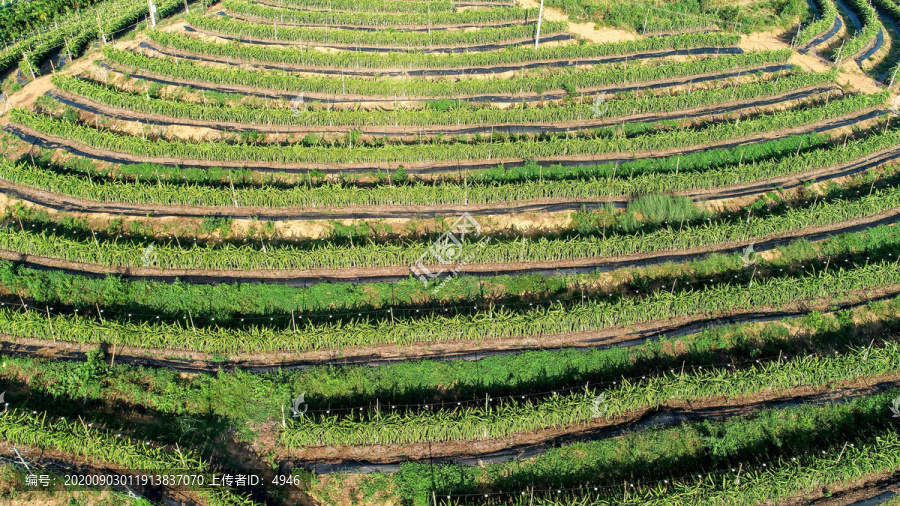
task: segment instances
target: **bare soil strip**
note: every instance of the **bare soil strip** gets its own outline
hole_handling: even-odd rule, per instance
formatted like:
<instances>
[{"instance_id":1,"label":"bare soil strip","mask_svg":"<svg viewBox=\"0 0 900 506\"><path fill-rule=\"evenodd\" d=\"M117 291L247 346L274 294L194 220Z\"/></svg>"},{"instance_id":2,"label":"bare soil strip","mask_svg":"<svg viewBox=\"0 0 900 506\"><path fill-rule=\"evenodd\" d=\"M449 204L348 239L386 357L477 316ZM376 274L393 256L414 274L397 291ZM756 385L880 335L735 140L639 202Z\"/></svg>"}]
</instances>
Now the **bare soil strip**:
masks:
<instances>
[{"instance_id":1,"label":"bare soil strip","mask_svg":"<svg viewBox=\"0 0 900 506\"><path fill-rule=\"evenodd\" d=\"M387 28L399 31L410 32L445 31L500 27L506 27L518 25L527 25L536 23L536 20L499 21L480 23L433 25L412 24L408 25L394 25ZM279 25L284 26L335 29L363 31L371 31L386 30L385 26L366 25L301 23L279 20ZM273 23L272 19L265 18L241 13L227 12L219 10L216 15L227 16L233 19L266 25ZM409 16L416 16L412 12Z\"/></svg>"},{"instance_id":2,"label":"bare soil strip","mask_svg":"<svg viewBox=\"0 0 900 506\"><path fill-rule=\"evenodd\" d=\"M466 0L464 1L457 1L451 2L457 7L517 7L518 5L514 2L508 3L494 2L490 2L470 1Z\"/></svg>"}]
</instances>

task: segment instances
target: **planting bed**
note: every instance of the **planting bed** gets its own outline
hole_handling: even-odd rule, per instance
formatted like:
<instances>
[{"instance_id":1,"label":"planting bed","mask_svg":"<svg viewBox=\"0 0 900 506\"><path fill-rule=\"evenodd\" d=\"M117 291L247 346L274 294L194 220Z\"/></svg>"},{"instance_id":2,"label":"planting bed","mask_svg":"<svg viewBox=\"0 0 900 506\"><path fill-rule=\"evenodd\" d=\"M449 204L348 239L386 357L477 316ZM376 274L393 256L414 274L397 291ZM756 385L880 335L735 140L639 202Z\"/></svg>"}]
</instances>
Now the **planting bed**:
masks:
<instances>
[{"instance_id":1,"label":"planting bed","mask_svg":"<svg viewBox=\"0 0 900 506\"><path fill-rule=\"evenodd\" d=\"M882 74L894 63L893 4L847 0L711 6L662 2L630 10L610 1L297 0L232 0L210 3L36 0L53 20L39 31L31 13L0 7L16 34L0 54L5 77L0 114L0 384L0 500L54 498L35 476L47 475L70 501L201 505L710 504L847 504L881 497L900 472L900 139L896 94ZM172 481L108 483L112 477L201 476L205 483ZM77 490L62 481L73 473L88 481Z\"/></svg>"}]
</instances>

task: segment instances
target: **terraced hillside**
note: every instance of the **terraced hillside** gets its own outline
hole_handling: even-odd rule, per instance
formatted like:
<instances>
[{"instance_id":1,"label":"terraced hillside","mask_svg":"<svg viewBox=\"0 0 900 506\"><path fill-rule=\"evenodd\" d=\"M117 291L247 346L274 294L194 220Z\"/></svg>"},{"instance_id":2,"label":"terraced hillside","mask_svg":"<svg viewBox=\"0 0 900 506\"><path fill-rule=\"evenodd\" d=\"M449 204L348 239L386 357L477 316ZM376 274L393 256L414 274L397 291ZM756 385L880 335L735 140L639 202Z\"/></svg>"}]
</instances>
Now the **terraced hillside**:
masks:
<instances>
[{"instance_id":1,"label":"terraced hillside","mask_svg":"<svg viewBox=\"0 0 900 506\"><path fill-rule=\"evenodd\" d=\"M11 28L0 61L5 76L0 97L0 206L0 487L2 500L67 504L342 505L891 504L900 488L900 106L896 91L900 8L893 0L687 4L509 0L224 0L220 3L34 0L36 8L0 7Z\"/></svg>"}]
</instances>

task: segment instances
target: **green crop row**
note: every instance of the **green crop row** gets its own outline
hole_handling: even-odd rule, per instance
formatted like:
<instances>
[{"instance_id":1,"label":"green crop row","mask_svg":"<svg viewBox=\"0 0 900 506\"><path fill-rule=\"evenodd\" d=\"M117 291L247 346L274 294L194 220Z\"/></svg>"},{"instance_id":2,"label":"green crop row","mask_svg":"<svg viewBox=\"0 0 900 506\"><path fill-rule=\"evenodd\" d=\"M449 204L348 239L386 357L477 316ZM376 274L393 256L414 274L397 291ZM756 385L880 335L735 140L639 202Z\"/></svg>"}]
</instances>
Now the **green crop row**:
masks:
<instances>
[{"instance_id":1,"label":"green crop row","mask_svg":"<svg viewBox=\"0 0 900 506\"><path fill-rule=\"evenodd\" d=\"M874 8L867 0L846 0L850 7L857 15L862 25L859 31L843 44L833 49L829 57L835 60L839 59L846 60L854 57L858 54L874 39L879 31L883 29L876 12Z\"/></svg>"},{"instance_id":2,"label":"green crop row","mask_svg":"<svg viewBox=\"0 0 900 506\"><path fill-rule=\"evenodd\" d=\"M239 432L248 432L247 423L262 424L280 419L280 407L288 405L299 392L305 392L310 413L329 410L333 413L357 411L359 406L368 406L371 414L377 405L390 412L395 404L404 412L407 403L452 405L459 401L483 405L484 398L515 397L546 391L584 388L585 382L609 384L624 378L658 375L686 363L686 372L707 369L730 361L749 362L757 358L800 355L832 351L851 345L869 345L873 337L881 341L894 341L900 334L900 297L829 315L812 314L802 318L765 323L710 327L697 334L648 342L632 347L588 350L528 351L518 354L487 357L475 362L430 360L401 362L374 367L325 365L308 368L255 373L238 370L220 374L183 377L175 370L110 363L109 353L90 352L86 362L60 361L44 358L0 356L4 364L0 374L10 389L19 384L37 398L114 399L132 406L141 406L156 414L207 415L229 418Z\"/></svg>"},{"instance_id":3,"label":"green crop row","mask_svg":"<svg viewBox=\"0 0 900 506\"><path fill-rule=\"evenodd\" d=\"M876 440L835 451L837 455L813 456L807 459L782 459L772 465L774 469L763 466L743 470L739 475L735 472L709 475L700 474L701 479L673 482L671 486L650 485L635 491L628 490L624 495L610 487L597 494L589 487L574 493L545 494L534 499L514 497L507 504L514 506L580 506L639 505L656 506L671 505L716 506L726 504L764 504L778 500L785 502L795 501L799 496L823 494L825 498L832 495L830 489L853 485L857 480L876 479L881 475L895 473L900 467L900 438L894 432L887 432ZM452 499L438 504L463 504Z\"/></svg>"},{"instance_id":4,"label":"green crop row","mask_svg":"<svg viewBox=\"0 0 900 506\"><path fill-rule=\"evenodd\" d=\"M106 307L107 313L136 314L137 319L181 319L186 312L191 312L196 325L243 326L245 316L253 323L274 317L280 326L290 320L290 312L299 313L313 322L355 320L364 313L369 321L378 321L388 314L401 321L413 320L431 313L447 312L472 314L493 304L523 313L533 309L532 302L541 305L562 299L568 302L605 296L630 297L636 289L644 293L676 286L684 290L699 285L707 286L718 283L740 283L795 275L796 267L812 262L820 267L847 268L849 258L862 265L858 258L896 260L892 252L900 242L900 228L883 225L850 234L843 234L812 244L799 240L772 251L773 261L757 260L752 272L748 271L738 255L715 254L702 260L637 269L622 268L609 274L619 282L599 288L596 283L607 276L599 273L565 276L522 275L479 278L462 276L433 282L428 286L413 278L387 283L325 283L299 288L284 285L245 283L217 285L130 281L115 277L93 279L60 271L46 271L16 266L7 261L0 262L0 285L3 293L23 298L36 307L65 305L82 310L94 310L96 304ZM39 222L43 227L66 225L55 222L43 222L16 214L14 220L28 226ZM436 293L428 294L439 281L442 289Z\"/></svg>"},{"instance_id":5,"label":"green crop row","mask_svg":"<svg viewBox=\"0 0 900 506\"><path fill-rule=\"evenodd\" d=\"M630 31L644 34L683 30L720 29L746 33L763 32L778 28L789 29L796 26L798 18L802 18L810 10L806 0L786 0L778 4L754 5L734 3L727 5L716 5L694 2L659 2L639 4L631 4L613 0L548 0L546 5L563 10L576 22L594 22L598 26L618 27Z\"/></svg>"},{"instance_id":6,"label":"green crop row","mask_svg":"<svg viewBox=\"0 0 900 506\"><path fill-rule=\"evenodd\" d=\"M897 3L890 0L873 0L873 4L878 8L884 10L892 19L896 21L900 21L900 7Z\"/></svg>"},{"instance_id":7,"label":"green crop row","mask_svg":"<svg viewBox=\"0 0 900 506\"><path fill-rule=\"evenodd\" d=\"M890 474L900 469L900 440L889 408L900 390L895 389L841 403L765 409L748 416L739 416L717 421L699 421L666 428L654 428L626 433L623 437L576 443L553 449L537 457L481 466L441 465L411 463L402 465L399 471L389 475L371 474L344 482L342 474L317 477L316 498L326 503L333 501L328 485L337 493L390 490L388 498L419 506L432 506L435 500L441 504L466 504L489 493L494 501L521 506L533 504L546 506L633 505L712 505L779 504L814 498L820 493L827 497L861 479Z\"/></svg>"},{"instance_id":8,"label":"green crop row","mask_svg":"<svg viewBox=\"0 0 900 506\"><path fill-rule=\"evenodd\" d=\"M807 207L795 207L769 214L764 211L749 212L746 218L712 221L669 223L664 227L643 233L610 235L601 237L599 228L594 228L586 235L571 237L508 238L477 242L467 240L460 249L476 263L541 262L657 253L667 251L686 251L728 243L760 240L773 235L797 232L804 228L836 225L852 220L870 217L900 207L900 187L874 188L873 192L855 198L819 199ZM420 258L425 265L438 262L426 255L432 245L422 241L405 241L401 243L379 243L363 238L354 246L328 241L317 241L309 244L274 246L260 250L254 245L193 246L182 248L171 245L155 246L152 267L161 269L248 270L260 269L293 270L404 266L415 264ZM99 242L78 240L45 231L35 233L7 228L0 231L0 245L8 250L69 261L115 267L147 267L145 244L132 242L107 241Z\"/></svg>"},{"instance_id":9,"label":"green crop row","mask_svg":"<svg viewBox=\"0 0 900 506\"><path fill-rule=\"evenodd\" d=\"M379 345L396 345L463 340L467 341L528 336L544 336L587 331L660 320L689 317L694 318L733 314L737 311L769 309L827 297L831 300L850 299L859 291L893 287L900 282L900 272L894 262L879 262L855 269L815 273L799 279L776 278L738 286L721 285L683 292L658 291L643 299L591 300L578 305L555 304L524 313L491 305L485 312L474 315L457 314L453 316L432 315L413 321L392 321L388 314L375 323L365 318L346 322L317 324L301 317L287 326L252 325L238 330L214 325L195 329L187 319L177 323L143 323L106 320L102 323L95 319L76 315L49 315L44 311L31 310L23 312L0 307L0 319L4 333L13 337L83 343L106 343L143 348L180 349L219 354L250 353L277 351L303 351Z\"/></svg>"},{"instance_id":10,"label":"green crop row","mask_svg":"<svg viewBox=\"0 0 900 506\"><path fill-rule=\"evenodd\" d=\"M40 0L27 2L13 2L3 1L0 5L0 24L4 29L0 37L0 42L5 44L14 43L37 32L46 31L48 18L60 19L75 15L82 9L86 9L97 3L98 0L79 1L73 0Z\"/></svg>"},{"instance_id":11,"label":"green crop row","mask_svg":"<svg viewBox=\"0 0 900 506\"><path fill-rule=\"evenodd\" d=\"M894 0L873 0L873 5L886 15L887 18L895 23L900 22L900 6ZM879 63L879 66L886 64L890 67L887 70L890 77L885 79L885 83L892 84L896 77L900 61L894 60L897 57L895 52L890 52L883 61Z\"/></svg>"},{"instance_id":12,"label":"green crop row","mask_svg":"<svg viewBox=\"0 0 900 506\"><path fill-rule=\"evenodd\" d=\"M156 181L153 172L144 176L146 182L141 184L46 170L27 163L0 162L0 177L16 183L61 195L101 202L211 207L230 207L236 205L257 208L279 208L302 207L327 208L350 206L468 204L525 201L539 199L580 199L604 197L637 197L641 195L725 187L807 172L852 162L890 148L900 142L900 130L892 129L842 144L800 151L800 147L816 148L816 140L802 136L771 144L796 145L796 152L777 158L751 159L751 147L705 152L702 161L691 160L702 156L671 157L661 161L644 159L618 166L608 165L580 168L586 178L569 178L554 173L566 170L526 168L525 181L516 181L514 174L510 183L492 183L490 179L499 176L470 174L467 181L434 185L421 182L401 186L384 185L368 188L332 184L308 188L304 184L285 189L276 185L230 187L226 184L221 187L166 180Z\"/></svg>"},{"instance_id":13,"label":"green crop row","mask_svg":"<svg viewBox=\"0 0 900 506\"><path fill-rule=\"evenodd\" d=\"M787 50L730 55L685 62L666 62L654 64L616 64L597 68L509 78L441 80L381 79L342 78L297 76L280 72L248 70L235 67L211 67L183 60L153 58L105 46L104 53L111 62L135 69L173 78L225 85L246 86L292 92L393 97L453 97L489 94L543 94L547 92L558 92L569 87L579 90L597 87L733 71L748 68L787 63L791 53Z\"/></svg>"},{"instance_id":14,"label":"green crop row","mask_svg":"<svg viewBox=\"0 0 900 506\"><path fill-rule=\"evenodd\" d=\"M518 41L534 37L536 25L532 24L497 27L486 27L471 31L458 31L434 30L429 32L373 31L296 27L251 23L228 18L204 16L191 14L186 17L187 22L198 29L234 37L312 44L414 48L427 48L433 46L457 46L487 44L500 44L510 41ZM548 21L542 24L542 33L548 35L566 32L567 22Z\"/></svg>"},{"instance_id":15,"label":"green crop row","mask_svg":"<svg viewBox=\"0 0 900 506\"><path fill-rule=\"evenodd\" d=\"M744 83L729 87L696 90L672 95L620 96L607 100L601 96L600 106L589 103L557 104L551 103L542 107L519 107L504 109L489 107L469 107L462 105L445 110L433 108L382 110L349 110L267 108L227 105L212 105L169 99L151 98L141 93L126 93L112 86L106 86L62 75L53 76L53 84L59 89L107 106L169 117L195 120L273 126L348 126L352 127L373 126L493 125L579 122L584 120L614 118L634 114L667 113L731 102L771 97L806 88L826 85L834 82L835 74L794 73L771 80Z\"/></svg>"},{"instance_id":16,"label":"green crop row","mask_svg":"<svg viewBox=\"0 0 900 506\"><path fill-rule=\"evenodd\" d=\"M527 107L503 109L488 107L454 107L444 111L435 108L382 110L313 110L265 108L225 105L219 106L165 99L148 98L145 94L129 94L112 87L95 84L63 75L54 76L53 83L60 89L108 106L171 117L272 126L296 125L305 126L399 126L523 124L569 122L651 113L666 113L730 102L770 97L797 90L833 83L836 74L793 73L770 80L750 82L722 88L702 89L671 95L650 94L642 96L625 95L602 100L600 105L579 103L559 105L551 103L542 107Z\"/></svg>"},{"instance_id":17,"label":"green crop row","mask_svg":"<svg viewBox=\"0 0 900 506\"><path fill-rule=\"evenodd\" d=\"M71 54L73 58L78 57L87 45L92 41L105 37L110 40L114 33L148 16L148 4L139 0L109 0L100 2L78 16L71 16L62 20L59 24L45 33L31 36L12 45L0 52L0 71L5 70L19 62L24 75L29 77L32 70L37 76L40 72L40 64L54 51L59 49L64 54ZM170 15L184 4L180 0L162 0L157 7L157 17L162 18ZM23 59L23 53L28 59Z\"/></svg>"},{"instance_id":18,"label":"green crop row","mask_svg":"<svg viewBox=\"0 0 900 506\"><path fill-rule=\"evenodd\" d=\"M321 25L336 25L377 27L381 29L410 26L422 27L506 23L526 23L537 19L538 9L529 9L501 7L460 11L438 11L425 14L411 15L406 13L362 12L332 12L273 7L268 5L238 0L224 0L223 5L228 12L251 16L272 22Z\"/></svg>"},{"instance_id":19,"label":"green crop row","mask_svg":"<svg viewBox=\"0 0 900 506\"><path fill-rule=\"evenodd\" d=\"M330 165L373 163L389 163L393 164L491 160L521 160L621 153L632 153L697 146L815 123L867 110L883 103L887 94L883 92L878 94L850 96L841 100L832 100L826 104L792 109L741 121L716 123L697 129L674 129L630 137L607 135L573 137L558 135L548 140L530 139L500 142L476 143L431 142L426 144L387 144L380 146L345 146L328 149L298 144L279 145L228 144L217 142L189 142L178 140L158 140L149 144L139 136L122 135L115 132L100 130L20 109L12 110L10 121L33 129L40 133L81 143L92 148L143 157L228 162L264 162L285 164Z\"/></svg>"},{"instance_id":20,"label":"green crop row","mask_svg":"<svg viewBox=\"0 0 900 506\"><path fill-rule=\"evenodd\" d=\"M707 368L686 373L673 371L664 375L633 380L623 379L602 392L590 388L536 400L530 398L521 402L502 400L494 405L482 406L449 407L439 404L417 412L393 412L389 410L351 411L349 416L322 414L295 419L281 434L280 441L289 448L323 445L370 445L409 444L430 441L478 440L504 438L521 433L568 427L600 420L608 421L667 405L706 401L712 399L750 397L761 394L783 395L802 387L819 388L823 386L886 375L896 375L900 370L900 344L891 343L881 347L851 349L841 354L797 357L789 360L766 362L743 368ZM603 401L599 408L594 402L602 393Z\"/></svg>"},{"instance_id":21,"label":"green crop row","mask_svg":"<svg viewBox=\"0 0 900 506\"><path fill-rule=\"evenodd\" d=\"M803 45L809 43L818 35L831 29L838 14L837 7L834 0L816 0L816 4L821 12L821 16L811 23L800 30L796 37L796 45Z\"/></svg>"},{"instance_id":22,"label":"green crop row","mask_svg":"<svg viewBox=\"0 0 900 506\"><path fill-rule=\"evenodd\" d=\"M225 374L182 377L175 370L125 365L110 366L110 356L91 351L86 362L60 361L44 358L0 356L6 367L0 368L0 376L9 385L20 383L37 396L100 399L108 397L161 414L207 414L232 420L237 430L248 431L246 422L265 423L280 418L280 407L288 404L299 392L305 392L310 412L330 410L334 413L356 411L361 406L407 409L406 403L454 404L459 401L483 405L485 394L492 398L527 395L537 392L583 387L587 382L610 384L625 377L657 375L685 364L688 371L711 367L731 361L751 361L759 357L791 356L831 350L858 344L869 345L871 340L892 341L900 337L900 296L829 315L813 313L804 317L766 323L708 327L698 334L662 339L626 348L544 350L486 357L474 362L430 360L398 362L377 367L321 365L305 369L278 370L260 374L237 370ZM106 305L105 319L115 319ZM69 378L79 378L76 385Z\"/></svg>"},{"instance_id":23,"label":"green crop row","mask_svg":"<svg viewBox=\"0 0 900 506\"><path fill-rule=\"evenodd\" d=\"M448 0L432 0L428 1L408 0L272 0L275 5L304 9L334 11L367 12L402 13L419 13L424 14L432 12L453 11L455 6Z\"/></svg>"},{"instance_id":24,"label":"green crop row","mask_svg":"<svg viewBox=\"0 0 900 506\"><path fill-rule=\"evenodd\" d=\"M638 26L634 26L635 31L642 34L666 33L670 33L682 31L713 30L721 29L737 31L737 25L730 23L723 23L719 20L715 18L702 15L682 15L679 12L655 11L649 8L645 13L646 24L642 23Z\"/></svg>"},{"instance_id":25,"label":"green crop row","mask_svg":"<svg viewBox=\"0 0 900 506\"><path fill-rule=\"evenodd\" d=\"M312 384L327 390L332 389L352 391L354 381L364 381L368 375L383 373L389 382L403 380L384 368L409 368L407 380L417 380L422 376L416 372L420 369L438 374L456 364L435 363L433 372L424 364L400 364L378 368L352 368L360 371L327 368L317 371L295 371L256 375L244 373L193 376L189 378L180 378L178 373L172 371L145 369L119 365L100 378L92 376L85 385L78 384L90 398L100 395L109 395L126 402L135 403L150 409L158 409L182 414L202 411L207 414L213 411L220 416L226 416L240 426L247 413L260 416L262 421L280 416L279 406L290 402L291 396L306 390ZM616 458L611 455L599 455L597 445L620 447L623 442L617 439L594 443L578 444L574 446L552 451L534 461L517 461L513 463L470 468L438 468L438 482L426 479L422 484L430 502L432 492L436 487L439 493L453 494L471 492L470 486L488 487L484 491L529 489L529 476L535 479L531 473L540 473L539 482L567 486L584 483L584 479L574 475L554 476L554 472L559 470L553 457L554 453L565 452L571 457L576 453L582 457L572 460L568 458L558 461L566 463L566 468L577 473L598 464L598 459ZM7 366L3 370L2 375L14 382L25 377L29 378L29 388L35 392L50 389L54 391L62 386L52 384L72 374L77 374L81 364L55 361L46 362L22 357L2 357ZM668 369L671 363L681 364L681 358L670 357L672 342L644 344L640 350L607 350L593 352L592 357L581 357L584 353L575 352L569 353L573 360L592 366L605 362L606 355L613 354L625 363L630 363L636 355L642 358L651 369ZM878 402L877 416L890 423L890 413L886 410L895 394L888 397L884 394L860 401L852 401L848 404L837 404L827 408L806 407L801 409L823 409L840 410L855 409L859 402ZM489 363L458 364L472 369L470 382L475 382L480 375L499 376L493 380L499 385L507 383L508 378ZM704 351L717 349L717 339L703 334L693 340L689 337L682 344L699 356L705 357ZM401 469L400 473L391 478L414 484L420 470L429 470L429 465L416 465L410 464ZM542 367L548 363L541 358L550 352L534 352L535 356L530 358L540 365L531 368L511 366L513 374L527 373L540 376ZM748 346L747 352L764 345L752 342L759 334L749 328L745 337L735 336L733 342ZM833 440L804 432L803 437L816 444L834 444ZM667 360L664 368L644 348L655 348ZM306 382L296 384L287 374L294 376L305 375L315 372ZM681 449L696 451L697 446L680 444L669 450L677 453ZM607 481L615 483L615 478L599 480L594 472L589 483L600 485ZM682 472L680 467L677 471L662 469L655 470L669 478ZM864 427L872 430L877 423L856 424L849 423L840 427ZM748 424L748 418L738 417L729 422L715 422L726 424ZM768 418L764 434L771 435L774 427L779 426ZM235 408L234 399L257 399L261 402L239 403L241 408ZM704 441L718 443L721 438L704 432ZM621 458L638 458L632 452L614 452ZM817 423L814 430L833 431L833 427ZM66 395L81 398L82 390L72 391L67 389ZM615 364L607 364L614 379L618 374ZM784 332L771 339L794 340ZM629 437L653 437L655 432L651 431ZM770 468L774 465L770 455L755 455L766 459ZM773 357L778 356L778 350L767 349L766 356ZM795 420L794 412L790 409L783 420ZM718 453L714 462L724 459L726 463L733 460ZM705 466L709 464L709 460L699 455L696 460ZM653 478L643 473L638 473L642 477L634 484ZM696 364L689 359L687 371L696 370ZM543 374L557 374L557 369L551 366ZM836 454L846 440L838 437ZM557 364L561 371L568 371L567 362ZM868 343L868 337L857 336L856 342ZM796 437L791 437L791 445L804 444ZM470 480L482 472L486 473L484 479ZM787 350L791 355L801 352L788 346ZM732 444L719 449L729 448L730 452L738 447ZM507 360L512 357L497 357L489 360ZM381 481L384 474L370 477ZM496 472L492 470L507 469L512 472ZM319 396L308 395L307 399L311 401ZM791 327L797 329L797 322L790 322ZM675 428L667 431L679 431L687 428ZM627 465L620 472L629 473ZM659 434L661 438L671 438L666 434ZM826 322L823 328L830 328L831 324ZM703 467L704 475L711 470ZM707 369L705 361L701 360L701 364ZM440 385L449 385L444 379ZM785 451L789 451L781 445L776 445ZM266 405L262 410L258 404ZM781 324L767 324L775 327ZM729 350L722 350L727 356Z\"/></svg>"},{"instance_id":26,"label":"green crop row","mask_svg":"<svg viewBox=\"0 0 900 506\"><path fill-rule=\"evenodd\" d=\"M184 169L153 164L121 165L109 168L82 166L87 160L65 161L62 167L44 158L40 166L0 160L0 177L31 187L93 201L227 207L235 204L254 207L377 205L406 205L450 203L482 203L551 198L575 198L623 196L637 197L641 195L739 184L787 174L796 174L853 160L889 147L895 136L894 129L872 133L866 140L849 140L844 148L821 152L833 141L820 134L795 135L763 143L710 150L663 158L637 159L623 163L573 167L555 165L544 167L530 162L515 168L499 167L471 171L441 180L439 185L423 180L394 181L387 172L374 174L380 179L377 186L360 187L350 183L322 183L312 176L287 184L274 176L258 181L254 172L207 169ZM142 180L155 184L138 184ZM830 158L818 158L823 153Z\"/></svg>"},{"instance_id":27,"label":"green crop row","mask_svg":"<svg viewBox=\"0 0 900 506\"><path fill-rule=\"evenodd\" d=\"M310 67L356 69L459 69L463 70L474 67L487 67L546 61L590 59L645 52L703 47L723 47L735 44L740 38L736 35L720 33L693 34L597 44L590 43L572 44L535 48L531 46L514 46L492 51L469 53L435 54L427 52L390 52L386 53L342 52L327 52L294 48L279 48L231 42L224 44L204 41L184 34L149 29L147 34L151 40L162 46L210 58L229 58L249 63L289 64Z\"/></svg>"},{"instance_id":28,"label":"green crop row","mask_svg":"<svg viewBox=\"0 0 900 506\"><path fill-rule=\"evenodd\" d=\"M0 440L30 447L55 450L78 457L94 459L134 470L188 472L192 473L207 472L208 464L189 451L178 449L174 451L167 448L153 446L88 426L82 422L65 420L47 421L47 413L32 413L20 410L11 410L0 417ZM252 505L254 501L231 492L226 488L217 488L210 490L198 490L197 495L204 498L209 506L242 505Z\"/></svg>"}]
</instances>

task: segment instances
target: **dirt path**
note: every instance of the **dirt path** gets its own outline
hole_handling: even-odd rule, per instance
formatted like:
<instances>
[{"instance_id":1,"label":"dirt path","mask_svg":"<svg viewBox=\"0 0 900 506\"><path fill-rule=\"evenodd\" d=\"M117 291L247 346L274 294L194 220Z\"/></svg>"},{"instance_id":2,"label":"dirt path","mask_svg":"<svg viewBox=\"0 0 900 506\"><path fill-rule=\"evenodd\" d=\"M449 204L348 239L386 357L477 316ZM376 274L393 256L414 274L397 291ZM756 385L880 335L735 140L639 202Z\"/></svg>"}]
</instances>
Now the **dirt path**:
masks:
<instances>
[{"instance_id":1,"label":"dirt path","mask_svg":"<svg viewBox=\"0 0 900 506\"><path fill-rule=\"evenodd\" d=\"M862 73L858 66L848 57L840 70L838 80L840 84L847 86L856 91L864 93L877 93L883 90L883 86L875 80ZM784 42L785 30L781 29L768 32L760 32L743 35L739 47L747 51L772 50L789 49L790 45ZM805 55L793 50L790 62L805 70L815 72L826 72L834 69L834 63L811 53Z\"/></svg>"},{"instance_id":2,"label":"dirt path","mask_svg":"<svg viewBox=\"0 0 900 506\"><path fill-rule=\"evenodd\" d=\"M48 74L40 77L24 85L22 89L10 96L8 101L9 105L7 109L16 108L29 108L38 97L42 96L54 88L51 82L52 74ZM70 65L66 66L62 72L68 74L75 74L93 67L95 61L103 58L102 52L97 51L76 60ZM9 114L8 112L0 116L0 127L5 127L8 123Z\"/></svg>"}]
</instances>

